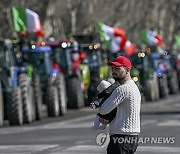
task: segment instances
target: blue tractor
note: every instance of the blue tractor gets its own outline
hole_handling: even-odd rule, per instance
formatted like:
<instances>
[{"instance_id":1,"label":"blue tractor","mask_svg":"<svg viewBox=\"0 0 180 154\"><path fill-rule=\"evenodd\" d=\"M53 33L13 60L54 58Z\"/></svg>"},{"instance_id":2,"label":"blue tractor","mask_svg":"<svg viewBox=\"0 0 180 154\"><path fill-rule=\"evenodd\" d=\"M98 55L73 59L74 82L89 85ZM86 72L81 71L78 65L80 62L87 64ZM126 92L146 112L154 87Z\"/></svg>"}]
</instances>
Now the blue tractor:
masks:
<instances>
[{"instance_id":1,"label":"blue tractor","mask_svg":"<svg viewBox=\"0 0 180 154\"><path fill-rule=\"evenodd\" d=\"M1 70L0 77L0 125L4 124L3 123L4 118L8 120L9 120L10 125L20 125L24 123L29 123L33 121L34 113L35 113L33 101L33 89L32 87L28 76L26 67L20 66L18 66L17 61L17 60L12 44L10 40L0 40L0 72Z\"/></svg>"},{"instance_id":2,"label":"blue tractor","mask_svg":"<svg viewBox=\"0 0 180 154\"><path fill-rule=\"evenodd\" d=\"M162 58L161 54L153 52L149 54L149 56L152 66L156 72L158 78L159 90L159 96L162 98L166 97L169 93L168 86L168 80L166 72L166 69L164 64L164 60Z\"/></svg>"},{"instance_id":3,"label":"blue tractor","mask_svg":"<svg viewBox=\"0 0 180 154\"><path fill-rule=\"evenodd\" d=\"M64 115L67 111L67 102L66 89L64 75L59 67L53 60L50 55L52 50L53 49L49 46L37 46L33 44L32 43L31 47L24 47L22 51L23 56L23 61L32 65L34 69L36 75L38 75L40 80L41 86L41 88L35 92L42 91L43 98L43 102L47 105L48 113L49 116L53 116Z\"/></svg>"}]
</instances>

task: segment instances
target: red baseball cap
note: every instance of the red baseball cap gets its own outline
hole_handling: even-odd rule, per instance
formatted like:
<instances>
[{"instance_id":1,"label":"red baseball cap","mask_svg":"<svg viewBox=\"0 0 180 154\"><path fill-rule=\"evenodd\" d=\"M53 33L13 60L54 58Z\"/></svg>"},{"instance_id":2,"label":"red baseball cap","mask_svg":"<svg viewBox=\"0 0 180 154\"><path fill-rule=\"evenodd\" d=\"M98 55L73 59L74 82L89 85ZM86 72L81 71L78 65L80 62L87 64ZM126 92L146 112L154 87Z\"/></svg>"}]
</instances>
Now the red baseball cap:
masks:
<instances>
[{"instance_id":1,"label":"red baseball cap","mask_svg":"<svg viewBox=\"0 0 180 154\"><path fill-rule=\"evenodd\" d=\"M120 57L117 57L114 61L106 63L110 66L118 66L116 67L120 66L118 67L122 66L127 67L130 71L132 67L132 65L129 59L123 56L118 56Z\"/></svg>"}]
</instances>

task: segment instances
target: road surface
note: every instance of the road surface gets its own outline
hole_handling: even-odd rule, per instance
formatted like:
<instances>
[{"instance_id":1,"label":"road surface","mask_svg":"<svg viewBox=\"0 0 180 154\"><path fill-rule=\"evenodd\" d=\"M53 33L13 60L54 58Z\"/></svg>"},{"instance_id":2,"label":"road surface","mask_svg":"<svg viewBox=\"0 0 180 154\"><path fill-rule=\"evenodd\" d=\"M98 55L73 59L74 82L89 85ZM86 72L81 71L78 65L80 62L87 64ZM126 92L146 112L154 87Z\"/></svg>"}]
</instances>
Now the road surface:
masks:
<instances>
[{"instance_id":1,"label":"road surface","mask_svg":"<svg viewBox=\"0 0 180 154\"><path fill-rule=\"evenodd\" d=\"M93 153L100 154L106 153L106 150L99 147L96 143L96 137L99 133L108 131L108 127L105 131L94 131L90 130L91 125L92 127L92 122L95 116L95 111L93 111L89 108L84 108L79 110L69 110L67 115L63 117L42 119L42 121L34 122L34 123L21 126L11 127L7 125L1 128L0 129L0 154L95 154ZM173 95L166 99L156 102L143 102L142 106L141 121L141 131L140 138L142 139L138 148L136 154L180 154L180 137L179 133L180 123L180 95ZM169 140L169 143L163 143L165 139Z\"/></svg>"}]
</instances>

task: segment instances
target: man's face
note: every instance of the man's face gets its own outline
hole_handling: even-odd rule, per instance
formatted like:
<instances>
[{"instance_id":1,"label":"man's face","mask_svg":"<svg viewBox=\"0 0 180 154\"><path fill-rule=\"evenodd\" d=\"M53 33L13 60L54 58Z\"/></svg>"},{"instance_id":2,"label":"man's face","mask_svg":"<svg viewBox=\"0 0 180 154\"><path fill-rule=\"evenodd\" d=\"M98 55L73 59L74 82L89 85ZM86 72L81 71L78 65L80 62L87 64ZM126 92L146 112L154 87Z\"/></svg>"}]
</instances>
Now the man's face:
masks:
<instances>
[{"instance_id":1,"label":"man's face","mask_svg":"<svg viewBox=\"0 0 180 154\"><path fill-rule=\"evenodd\" d=\"M126 68L122 66L119 67L115 66L110 67L112 68L112 74L113 78L117 81L119 81L125 78L127 74L127 69Z\"/></svg>"}]
</instances>

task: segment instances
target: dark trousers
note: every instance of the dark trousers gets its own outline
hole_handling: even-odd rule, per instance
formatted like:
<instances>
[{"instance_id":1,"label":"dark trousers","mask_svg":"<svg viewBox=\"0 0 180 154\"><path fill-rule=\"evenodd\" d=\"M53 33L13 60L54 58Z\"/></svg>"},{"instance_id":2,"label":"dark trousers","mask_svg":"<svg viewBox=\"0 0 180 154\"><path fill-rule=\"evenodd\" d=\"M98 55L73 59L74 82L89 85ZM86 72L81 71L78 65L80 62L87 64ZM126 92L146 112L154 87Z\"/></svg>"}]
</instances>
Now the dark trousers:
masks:
<instances>
[{"instance_id":1,"label":"dark trousers","mask_svg":"<svg viewBox=\"0 0 180 154\"><path fill-rule=\"evenodd\" d=\"M138 135L124 135L119 134L115 135L111 135L110 138L110 142L107 148L107 154L134 154L138 146Z\"/></svg>"}]
</instances>

